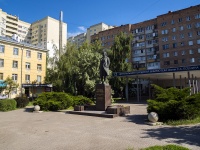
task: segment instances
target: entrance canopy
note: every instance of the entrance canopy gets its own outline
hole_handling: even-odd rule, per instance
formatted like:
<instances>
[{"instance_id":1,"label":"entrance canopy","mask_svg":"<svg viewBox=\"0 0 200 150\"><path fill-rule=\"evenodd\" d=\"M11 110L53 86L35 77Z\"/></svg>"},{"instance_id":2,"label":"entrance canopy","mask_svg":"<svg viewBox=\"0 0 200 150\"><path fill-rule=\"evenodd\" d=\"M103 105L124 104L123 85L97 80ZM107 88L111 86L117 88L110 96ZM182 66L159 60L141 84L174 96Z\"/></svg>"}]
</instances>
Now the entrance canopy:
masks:
<instances>
[{"instance_id":1,"label":"entrance canopy","mask_svg":"<svg viewBox=\"0 0 200 150\"><path fill-rule=\"evenodd\" d=\"M173 78L173 74L174 72L176 77L186 78L184 77L188 78L188 72L194 77L200 77L200 65L195 65L197 66L187 66L183 67L169 68L158 69L144 70L129 72L113 72L113 77L137 77L145 79L171 79Z\"/></svg>"}]
</instances>

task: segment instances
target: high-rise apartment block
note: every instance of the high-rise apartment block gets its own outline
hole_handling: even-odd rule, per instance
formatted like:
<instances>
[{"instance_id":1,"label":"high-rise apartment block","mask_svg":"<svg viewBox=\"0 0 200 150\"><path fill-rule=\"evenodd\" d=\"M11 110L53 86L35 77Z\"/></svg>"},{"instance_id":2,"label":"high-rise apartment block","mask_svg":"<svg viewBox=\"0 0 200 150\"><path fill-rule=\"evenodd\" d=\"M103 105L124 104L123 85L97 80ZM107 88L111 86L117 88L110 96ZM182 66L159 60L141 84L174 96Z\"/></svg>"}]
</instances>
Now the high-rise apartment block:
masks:
<instances>
[{"instance_id":1,"label":"high-rise apartment block","mask_svg":"<svg viewBox=\"0 0 200 150\"><path fill-rule=\"evenodd\" d=\"M53 55L53 49L55 48L59 49L59 35L60 29L59 25L60 21L52 18L48 16L40 20L34 22L30 24L21 20L19 20L19 17L8 14L0 9L0 36L4 36L9 37L16 36L14 38L21 42L29 43L49 50L49 56L52 57ZM67 25L66 23L62 23L62 41L67 41L66 40L67 32ZM66 44L67 43L63 42L62 44L63 48Z\"/></svg>"},{"instance_id":2,"label":"high-rise apartment block","mask_svg":"<svg viewBox=\"0 0 200 150\"><path fill-rule=\"evenodd\" d=\"M196 65L200 63L200 5L192 6L188 8L172 12L170 10L167 14L160 15L153 19L138 23L135 24L122 26L108 30L99 32L91 37L91 41L94 42L94 40L100 40L103 46L107 48L111 47L114 41L114 37L113 33L118 34L122 32L133 35L133 39L131 45L131 52L130 57L132 64L133 68L139 70L144 70L174 67Z\"/></svg>"}]
</instances>

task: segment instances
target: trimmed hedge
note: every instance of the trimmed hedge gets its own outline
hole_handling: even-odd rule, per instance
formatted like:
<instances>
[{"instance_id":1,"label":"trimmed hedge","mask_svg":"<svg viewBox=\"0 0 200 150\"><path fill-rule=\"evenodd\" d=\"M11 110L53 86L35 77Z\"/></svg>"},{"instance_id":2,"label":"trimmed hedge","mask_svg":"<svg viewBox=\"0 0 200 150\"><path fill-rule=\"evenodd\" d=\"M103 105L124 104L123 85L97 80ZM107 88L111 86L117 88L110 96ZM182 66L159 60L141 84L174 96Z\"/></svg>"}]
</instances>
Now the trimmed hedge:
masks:
<instances>
[{"instance_id":1,"label":"trimmed hedge","mask_svg":"<svg viewBox=\"0 0 200 150\"><path fill-rule=\"evenodd\" d=\"M26 97L16 97L15 100L17 103L17 108L23 108L27 106L29 102L29 99Z\"/></svg>"},{"instance_id":2,"label":"trimmed hedge","mask_svg":"<svg viewBox=\"0 0 200 150\"><path fill-rule=\"evenodd\" d=\"M77 95L79 96L72 96L73 100L73 104L72 105L73 107L79 105L89 105L93 104L93 101L89 98L85 97L81 95Z\"/></svg>"},{"instance_id":3,"label":"trimmed hedge","mask_svg":"<svg viewBox=\"0 0 200 150\"><path fill-rule=\"evenodd\" d=\"M15 110L16 108L17 103L16 102L14 99L3 99L5 100L0 100L0 111L6 111Z\"/></svg>"},{"instance_id":4,"label":"trimmed hedge","mask_svg":"<svg viewBox=\"0 0 200 150\"><path fill-rule=\"evenodd\" d=\"M66 109L72 105L72 100L71 96L68 95L68 94L61 92L46 92L42 93L37 97L33 103L35 105L39 105L41 109L42 110L46 110L55 111L59 110Z\"/></svg>"},{"instance_id":5,"label":"trimmed hedge","mask_svg":"<svg viewBox=\"0 0 200 150\"><path fill-rule=\"evenodd\" d=\"M188 88L180 89L174 88L164 89L156 85L152 85L154 88L155 92L154 99L151 99L147 100L148 105L147 110L148 113L152 112L156 112L158 115L160 120L164 121L169 120L174 120L189 119L193 119L199 116L200 116L200 100L199 102L200 97L200 93L196 94L190 95L190 89Z\"/></svg>"}]
</instances>

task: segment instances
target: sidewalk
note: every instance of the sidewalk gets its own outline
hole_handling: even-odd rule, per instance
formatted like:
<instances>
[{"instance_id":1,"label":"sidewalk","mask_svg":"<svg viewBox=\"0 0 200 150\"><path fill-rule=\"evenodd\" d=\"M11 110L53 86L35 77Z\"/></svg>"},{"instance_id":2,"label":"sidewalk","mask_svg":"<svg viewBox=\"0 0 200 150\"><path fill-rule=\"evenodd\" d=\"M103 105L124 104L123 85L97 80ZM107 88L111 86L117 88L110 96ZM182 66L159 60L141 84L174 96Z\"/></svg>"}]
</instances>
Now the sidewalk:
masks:
<instances>
[{"instance_id":1,"label":"sidewalk","mask_svg":"<svg viewBox=\"0 0 200 150\"><path fill-rule=\"evenodd\" d=\"M200 125L174 127L166 126L150 126L145 124L145 119L147 119L146 104L144 103L121 103L119 104L131 106L131 113L125 117L107 118L87 116L68 114L61 112L49 112L37 113L27 112L23 109L7 112L0 112L0 149L3 150L71 150L124 150L130 148L137 149L155 145L178 144L189 148L193 150L200 150Z\"/></svg>"}]
</instances>

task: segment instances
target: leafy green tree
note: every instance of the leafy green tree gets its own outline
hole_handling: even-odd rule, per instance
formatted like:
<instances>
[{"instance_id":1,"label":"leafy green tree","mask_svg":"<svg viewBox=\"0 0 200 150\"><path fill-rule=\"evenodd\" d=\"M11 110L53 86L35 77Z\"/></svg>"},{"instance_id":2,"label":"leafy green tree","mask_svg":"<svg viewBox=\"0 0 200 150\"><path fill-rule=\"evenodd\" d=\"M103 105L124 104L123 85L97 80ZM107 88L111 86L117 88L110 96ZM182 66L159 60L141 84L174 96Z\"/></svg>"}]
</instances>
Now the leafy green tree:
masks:
<instances>
[{"instance_id":1,"label":"leafy green tree","mask_svg":"<svg viewBox=\"0 0 200 150\"><path fill-rule=\"evenodd\" d=\"M6 94L8 94L9 99L10 97L11 90L12 91L14 90L20 85L18 84L12 80L13 79L9 76L8 76L5 81L6 87L5 91L6 89Z\"/></svg>"},{"instance_id":2,"label":"leafy green tree","mask_svg":"<svg viewBox=\"0 0 200 150\"><path fill-rule=\"evenodd\" d=\"M131 44L132 36L121 32L120 34L115 37L114 43L111 48L111 51L109 51L109 55L111 62L110 66L110 70L113 72L126 72L131 71L131 63L128 62L128 61L131 57ZM125 78L114 77L110 79L110 83L112 86L113 87L119 90L122 87L124 87L126 80Z\"/></svg>"}]
</instances>

